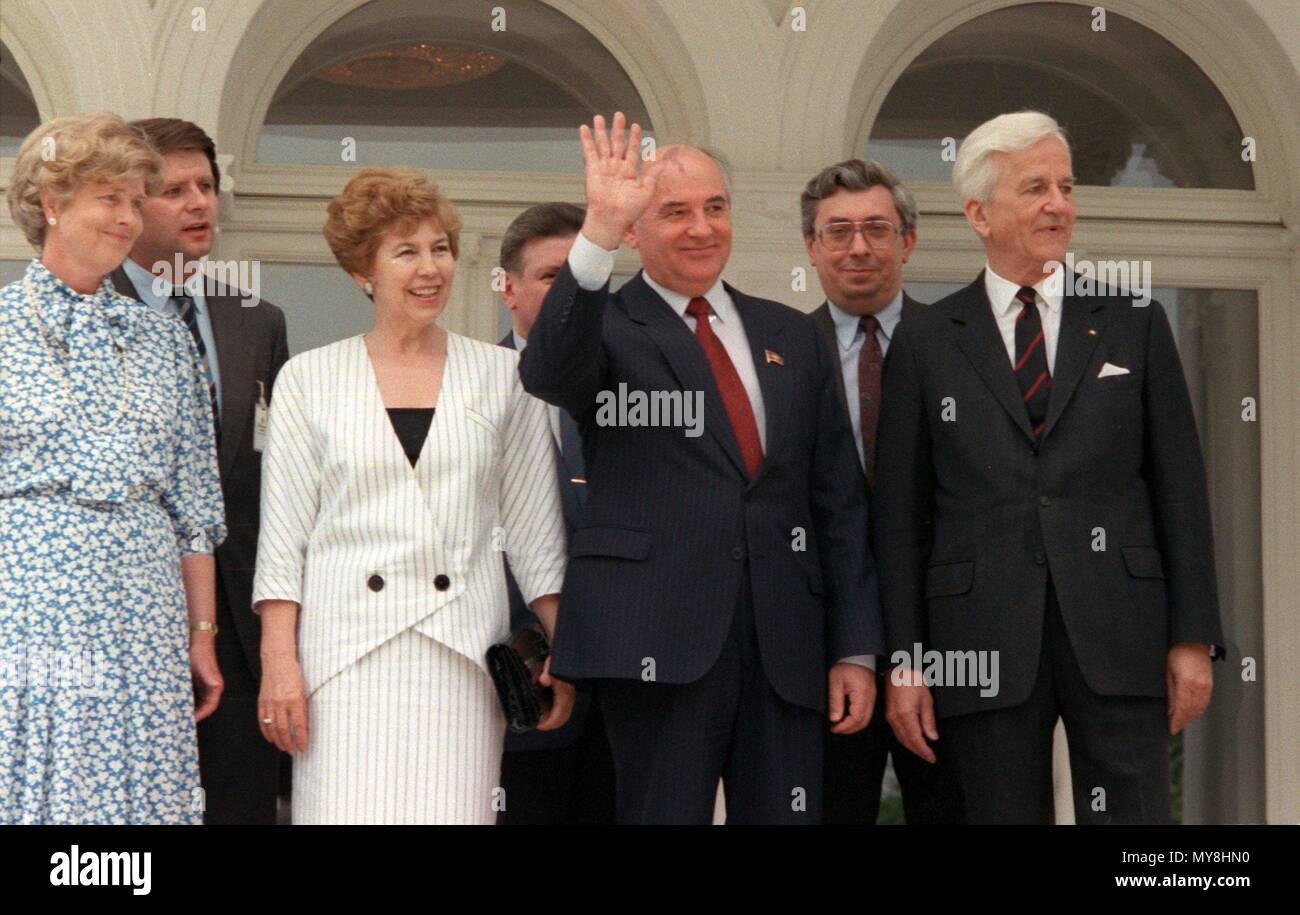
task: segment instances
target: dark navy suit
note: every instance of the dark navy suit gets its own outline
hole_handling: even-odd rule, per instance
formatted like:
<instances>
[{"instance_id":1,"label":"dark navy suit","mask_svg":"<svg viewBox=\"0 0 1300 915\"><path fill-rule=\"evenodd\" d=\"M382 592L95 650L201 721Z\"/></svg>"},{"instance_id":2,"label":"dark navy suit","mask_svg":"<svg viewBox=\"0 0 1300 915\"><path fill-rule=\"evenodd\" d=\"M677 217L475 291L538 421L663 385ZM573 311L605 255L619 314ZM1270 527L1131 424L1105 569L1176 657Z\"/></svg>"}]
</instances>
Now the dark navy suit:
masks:
<instances>
[{"instance_id":1,"label":"dark navy suit","mask_svg":"<svg viewBox=\"0 0 1300 915\"><path fill-rule=\"evenodd\" d=\"M903 747L894 734L886 718L886 691L883 675L877 682L877 700L873 716L868 726L855 734L843 735L828 733L826 746L824 822L831 825L871 825L877 822L882 798L882 782L888 758L892 755L894 770L900 786L906 824L912 825L948 825L962 823L960 789L945 745L935 744L937 762L931 765ZM834 320L828 303L823 303L811 316L839 361L840 355ZM902 292L901 322L912 320L925 306ZM842 385L837 388L846 415L849 408L849 395Z\"/></svg>"},{"instance_id":2,"label":"dark navy suit","mask_svg":"<svg viewBox=\"0 0 1300 915\"><path fill-rule=\"evenodd\" d=\"M923 649L999 657L999 688L983 695L978 685L940 684L933 692L939 731L957 767L969 822L1052 822L1051 734L1059 715L1067 730L1078 822L1168 822L1169 808L1166 662L1170 646L1182 642L1222 645L1209 502L1193 409L1168 319L1158 301L1142 306L1123 293L1064 297L1044 431L1036 438L981 276L974 283L900 323L886 359L877 451L874 541L882 557L882 584L890 652Z\"/></svg>"},{"instance_id":3,"label":"dark navy suit","mask_svg":"<svg viewBox=\"0 0 1300 915\"><path fill-rule=\"evenodd\" d=\"M254 307L244 307L245 292L221 287L205 297L215 341L215 357L220 368L221 406L218 458L228 535L216 551L216 655L225 686L219 707L197 726L205 825L274 825L282 770L289 768L289 758L264 739L258 726L257 702L261 678L260 617L251 610L255 557L260 522L261 452L254 447L254 420L259 397L269 403L279 370L289 358L285 317L280 308L262 299ZM110 275L116 291L137 300L143 300L126 270L121 266Z\"/></svg>"},{"instance_id":4,"label":"dark navy suit","mask_svg":"<svg viewBox=\"0 0 1300 915\"><path fill-rule=\"evenodd\" d=\"M750 480L706 356L688 325L639 275L617 292L582 290L566 264L549 291L521 360L520 375L526 390L571 412L582 430L588 484L586 503L572 537L552 670L569 678L596 679L617 768L620 821L707 821L718 776L727 780L728 821L817 822L820 816L822 749L828 666L838 660L884 650L875 573L867 542L867 504L851 429L835 392L839 381L834 357L807 316L778 303L747 296L727 286L751 347L766 416L765 460ZM632 392L704 392L704 434L689 437L681 427L598 425L597 395L622 385Z\"/></svg>"}]
</instances>

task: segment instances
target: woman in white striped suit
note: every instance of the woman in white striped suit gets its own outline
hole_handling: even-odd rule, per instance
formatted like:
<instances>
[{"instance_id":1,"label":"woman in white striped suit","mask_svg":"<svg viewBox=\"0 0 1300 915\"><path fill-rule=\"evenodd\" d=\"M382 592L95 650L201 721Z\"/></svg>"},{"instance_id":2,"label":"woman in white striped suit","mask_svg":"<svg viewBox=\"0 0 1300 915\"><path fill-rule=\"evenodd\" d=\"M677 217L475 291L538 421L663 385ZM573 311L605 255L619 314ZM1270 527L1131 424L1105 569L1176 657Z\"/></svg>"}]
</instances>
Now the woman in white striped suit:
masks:
<instances>
[{"instance_id":1,"label":"woman in white striped suit","mask_svg":"<svg viewBox=\"0 0 1300 915\"><path fill-rule=\"evenodd\" d=\"M431 179L409 169L365 169L331 202L324 234L340 264L375 302L375 322L371 332L298 355L286 364L277 378L263 463L262 518L253 603L262 616L264 673L259 704L263 733L276 745L294 754L293 815L294 823L492 823L502 802L498 780L505 721L484 661L487 648L508 633L508 601L500 550L504 548L525 597L551 635L565 563L563 521L545 405L522 392L512 351L444 331L434 323L447 301L455 264L459 218ZM572 687L543 673L557 700L541 728L562 726L572 703Z\"/></svg>"}]
</instances>

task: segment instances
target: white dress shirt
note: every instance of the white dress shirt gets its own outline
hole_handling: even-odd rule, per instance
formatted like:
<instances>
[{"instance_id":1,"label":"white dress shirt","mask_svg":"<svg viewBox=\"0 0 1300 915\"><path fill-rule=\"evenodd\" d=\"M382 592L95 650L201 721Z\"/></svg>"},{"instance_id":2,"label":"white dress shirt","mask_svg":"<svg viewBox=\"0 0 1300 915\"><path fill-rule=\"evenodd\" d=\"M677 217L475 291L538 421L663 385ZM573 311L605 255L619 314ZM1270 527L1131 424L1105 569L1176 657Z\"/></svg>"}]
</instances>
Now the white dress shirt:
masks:
<instances>
[{"instance_id":1,"label":"white dress shirt","mask_svg":"<svg viewBox=\"0 0 1300 915\"><path fill-rule=\"evenodd\" d=\"M712 312L712 328L730 357L750 400L762 446L766 450L765 411L752 353L739 313L719 278L703 297L709 302ZM609 251L598 246L579 232L568 256L569 267L580 287L589 291L600 289L609 279L613 272L617 251ZM686 323L694 335L697 320L685 312L691 297L663 287L643 271L642 275L649 286L661 296ZM876 670L876 658L870 654L842 659L842 663L852 663Z\"/></svg>"},{"instance_id":2,"label":"white dress shirt","mask_svg":"<svg viewBox=\"0 0 1300 915\"><path fill-rule=\"evenodd\" d=\"M1015 327L1022 305L1015 297L1021 286L996 274L986 262L985 273L985 284L986 292L1012 365L1016 362ZM1059 291L1045 292L1054 276L1049 274L1033 286L1038 304L1044 336L1045 353L1049 371L1053 376L1063 303L1063 296Z\"/></svg>"},{"instance_id":3,"label":"white dress shirt","mask_svg":"<svg viewBox=\"0 0 1300 915\"><path fill-rule=\"evenodd\" d=\"M842 376L847 403L851 405L858 403L859 361L866 336L860 325L861 316L849 314L827 299L828 308L833 321L839 350ZM883 354L887 353L890 340L901 317L903 297L901 287L893 300L875 316L879 324L876 333ZM860 462L865 467L865 459L861 425L861 410L849 408L849 412Z\"/></svg>"},{"instance_id":4,"label":"white dress shirt","mask_svg":"<svg viewBox=\"0 0 1300 915\"><path fill-rule=\"evenodd\" d=\"M765 409L751 349L739 313L719 278L704 295L712 310L711 327L729 356L746 391L756 423L761 445L766 450ZM603 250L579 233L569 255L569 266L580 286L587 290L600 289L612 275L617 251ZM685 311L692 297L664 287L642 271L646 283L668 303L694 334L697 320Z\"/></svg>"}]
</instances>

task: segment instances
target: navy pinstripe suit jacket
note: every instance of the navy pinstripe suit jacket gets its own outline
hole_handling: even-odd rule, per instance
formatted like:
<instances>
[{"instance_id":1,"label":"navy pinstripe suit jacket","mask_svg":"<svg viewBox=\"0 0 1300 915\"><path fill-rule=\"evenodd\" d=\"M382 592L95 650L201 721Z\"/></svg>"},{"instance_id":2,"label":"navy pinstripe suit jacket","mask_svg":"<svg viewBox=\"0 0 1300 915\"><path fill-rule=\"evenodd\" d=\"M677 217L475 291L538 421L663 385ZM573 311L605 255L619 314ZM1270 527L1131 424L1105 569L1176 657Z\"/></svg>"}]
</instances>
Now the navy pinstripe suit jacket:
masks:
<instances>
[{"instance_id":1,"label":"navy pinstripe suit jacket","mask_svg":"<svg viewBox=\"0 0 1300 915\"><path fill-rule=\"evenodd\" d=\"M570 411L582 428L588 495L570 542L570 559L560 606L553 671L573 678L636 678L668 683L688 683L707 673L722 651L745 575L749 575L758 641L765 672L774 689L787 701L812 709L824 709L827 665L848 656L880 653L883 642L875 569L867 545L867 498L850 426L837 396L837 364L810 317L778 303L745 295L728 286L752 349L767 417L764 464L749 480L707 359L687 325L639 275L614 294L580 289L566 263L547 296L519 365L525 390ZM704 433L690 438L681 427L599 425L597 395L623 385L630 391L704 392Z\"/></svg>"}]
</instances>

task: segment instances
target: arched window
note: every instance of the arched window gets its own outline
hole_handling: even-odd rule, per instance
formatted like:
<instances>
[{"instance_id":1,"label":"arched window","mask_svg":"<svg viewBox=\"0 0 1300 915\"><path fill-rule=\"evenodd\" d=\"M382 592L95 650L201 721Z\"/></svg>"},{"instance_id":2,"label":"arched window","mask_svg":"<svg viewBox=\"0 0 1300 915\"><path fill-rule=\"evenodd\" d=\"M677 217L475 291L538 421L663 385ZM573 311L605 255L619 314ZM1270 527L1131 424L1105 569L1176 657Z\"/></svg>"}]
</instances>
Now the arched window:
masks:
<instances>
[{"instance_id":1,"label":"arched window","mask_svg":"<svg viewBox=\"0 0 1300 915\"><path fill-rule=\"evenodd\" d=\"M909 65L888 93L872 128L866 154L897 168L911 180L947 181L951 175L952 158L939 155L946 137L960 141L971 129L997 114L1024 109L1039 109L1055 117L1065 128L1073 149L1075 173L1081 184L1104 186L1255 189L1251 163L1243 158L1243 133L1227 102L1202 70L1172 43L1141 24L1107 10L1103 24L1091 8L1071 3L1035 3L996 10L962 24L933 43Z\"/></svg>"},{"instance_id":2,"label":"arched window","mask_svg":"<svg viewBox=\"0 0 1300 915\"><path fill-rule=\"evenodd\" d=\"M23 140L40 124L40 116L27 80L17 65L8 47L0 41L0 158L16 156ZM17 257L0 259L0 287L21 278L27 266L27 260Z\"/></svg>"},{"instance_id":3,"label":"arched window","mask_svg":"<svg viewBox=\"0 0 1300 915\"><path fill-rule=\"evenodd\" d=\"M15 61L8 47L0 41L0 157L15 157L23 139L40 124L40 117L30 86Z\"/></svg>"},{"instance_id":4,"label":"arched window","mask_svg":"<svg viewBox=\"0 0 1300 915\"><path fill-rule=\"evenodd\" d=\"M309 45L281 81L263 123L257 146L257 160L268 163L330 165L405 164L427 168L571 173L582 166L575 128L596 113L622 110L648 128L650 119L632 82L613 56L579 25L538 0L503 5L485 0L460 0L453 4L430 4L424 0L382 0L364 5L336 22Z\"/></svg>"},{"instance_id":5,"label":"arched window","mask_svg":"<svg viewBox=\"0 0 1300 915\"><path fill-rule=\"evenodd\" d=\"M1268 232L1276 218L1224 192L1257 190L1251 146L1223 93L1188 55L1152 29L1106 8L1103 22L1094 6L1071 2L1014 3L953 27L912 60L886 92L871 126L864 153L897 169L921 199L920 240L905 285L919 301L935 301L972 281L976 270L950 181L956 145L975 127L998 114L1026 109L1044 110L1062 124L1070 141L1075 176L1089 191L1081 196L1072 252L1090 261L1126 261L1149 270L1149 294L1164 306L1173 329L1200 432L1216 534L1216 572L1225 635L1235 656L1254 657L1263 651L1263 568L1258 536L1261 526L1260 427L1254 416L1261 386L1261 340L1266 324L1259 283L1247 270L1192 276L1190 270L1211 231L1215 244L1249 252L1251 232ZM1185 822L1263 821L1264 725L1263 693L1232 677L1216 678L1214 703L1196 729L1174 742L1174 814ZM1221 227L1227 201L1236 224Z\"/></svg>"}]
</instances>

